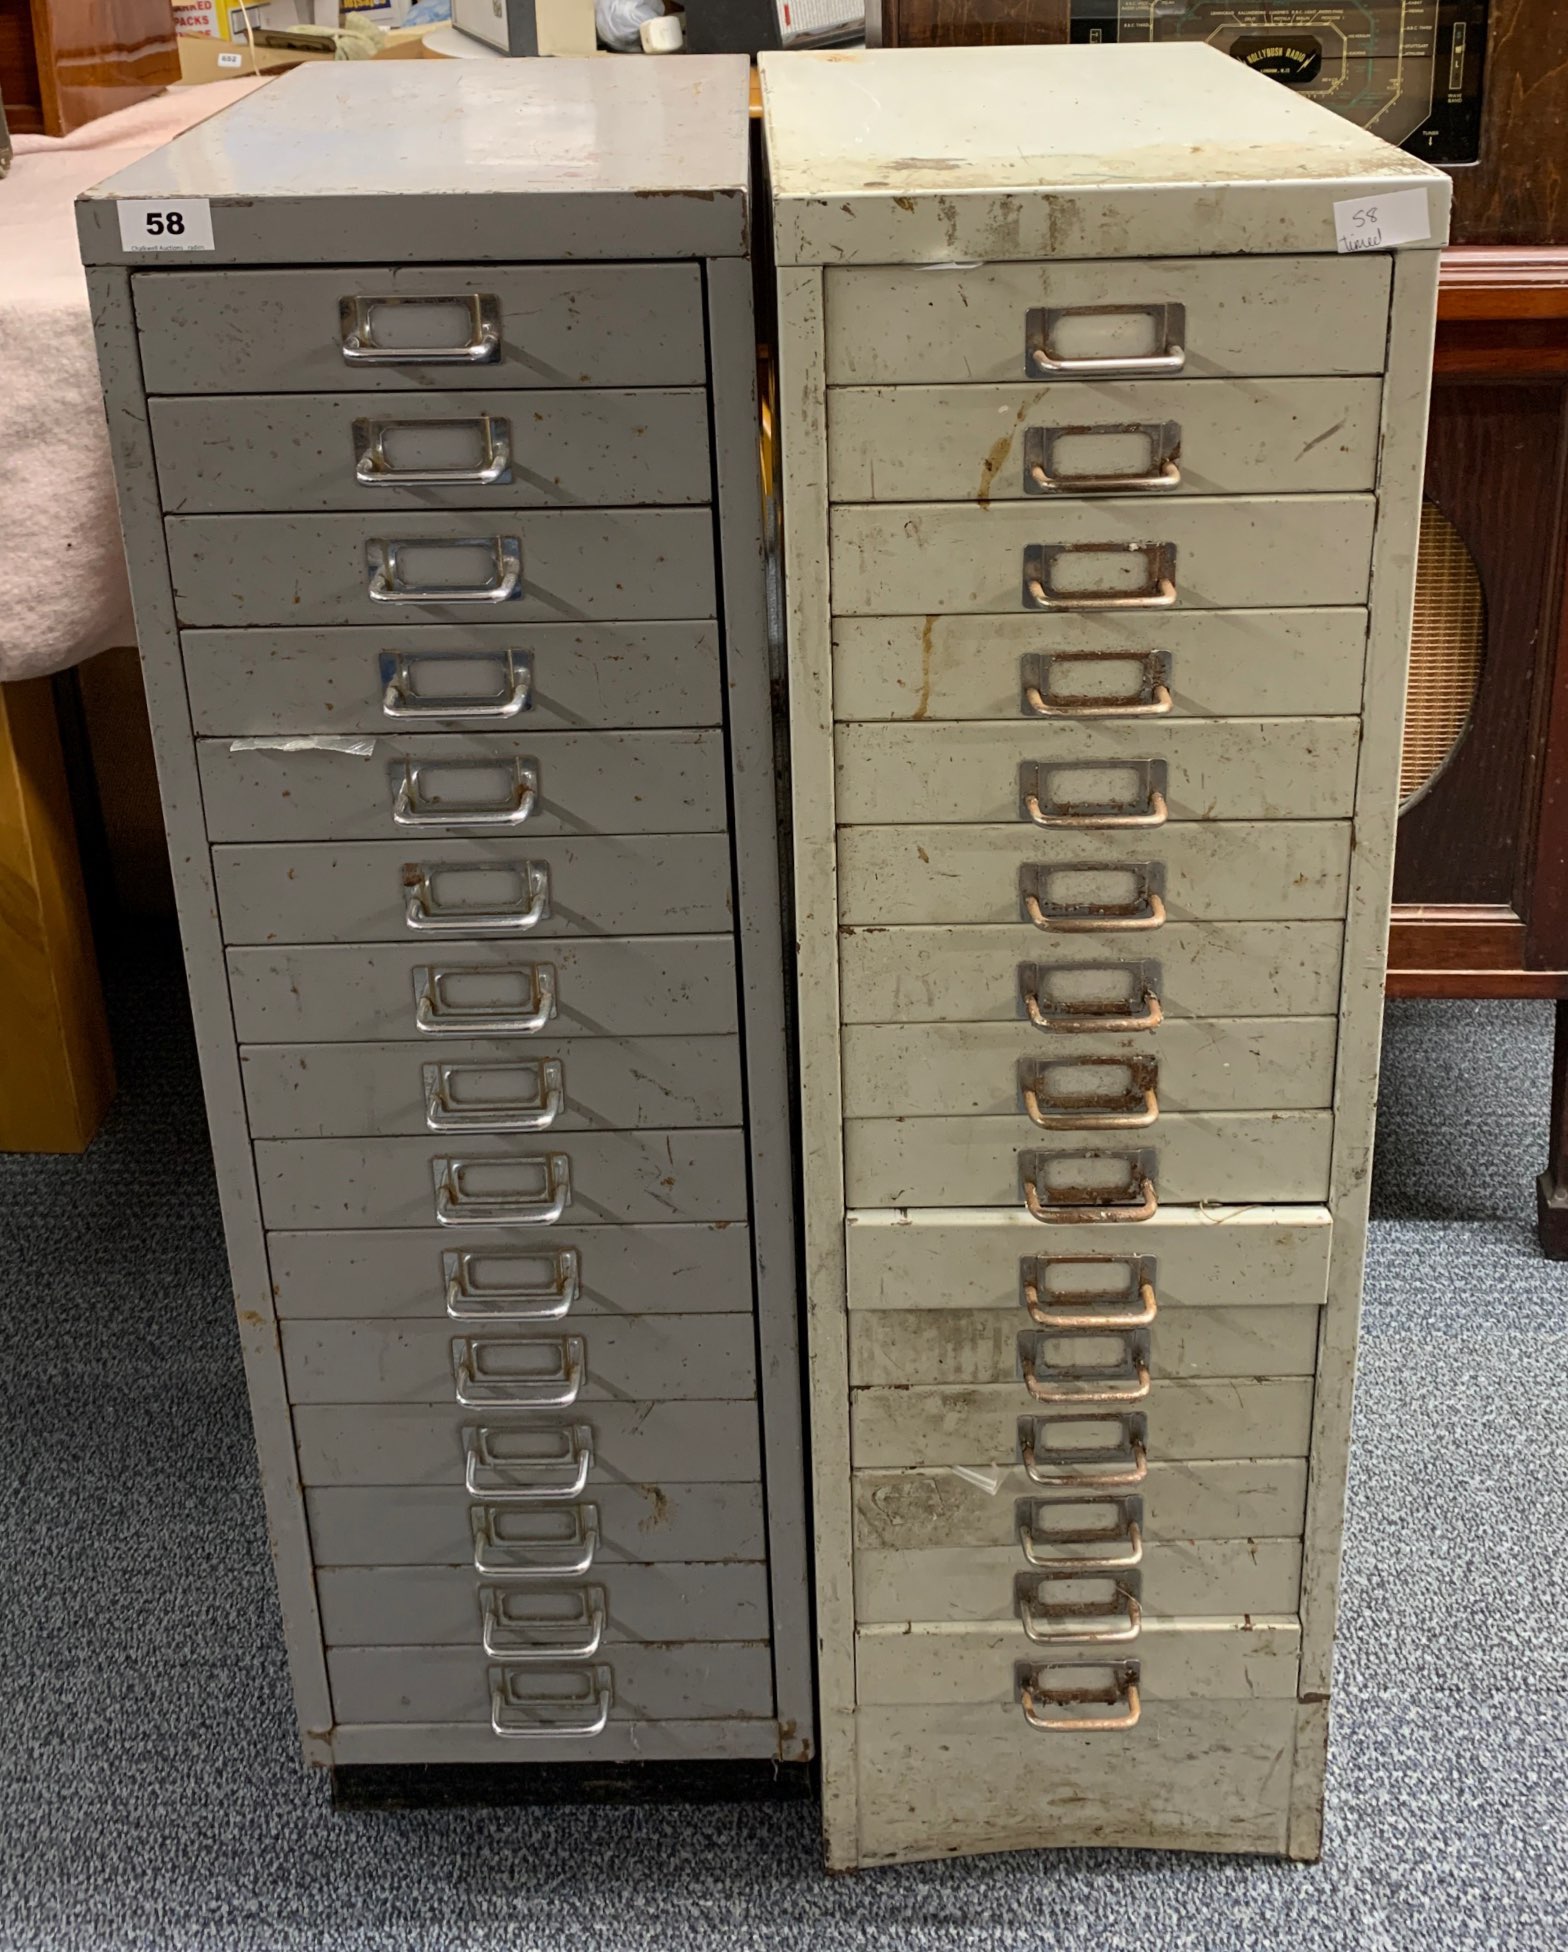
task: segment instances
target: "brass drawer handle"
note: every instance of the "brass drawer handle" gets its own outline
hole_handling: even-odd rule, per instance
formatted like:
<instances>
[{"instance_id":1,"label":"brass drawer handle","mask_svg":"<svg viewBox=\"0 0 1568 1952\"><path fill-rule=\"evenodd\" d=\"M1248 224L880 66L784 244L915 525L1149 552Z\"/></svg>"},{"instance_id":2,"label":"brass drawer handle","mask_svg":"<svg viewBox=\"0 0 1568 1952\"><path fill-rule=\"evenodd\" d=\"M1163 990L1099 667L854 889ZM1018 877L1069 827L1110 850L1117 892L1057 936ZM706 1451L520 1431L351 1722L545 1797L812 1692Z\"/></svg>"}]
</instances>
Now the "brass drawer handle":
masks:
<instances>
[{"instance_id":1,"label":"brass drawer handle","mask_svg":"<svg viewBox=\"0 0 1568 1952\"><path fill-rule=\"evenodd\" d=\"M544 1059L530 1065L498 1067L510 1074L531 1073L536 1086L533 1102L463 1106L453 1103L452 1084L465 1070L484 1070L483 1066L430 1063L422 1067L427 1129L437 1133L461 1132L498 1134L536 1132L551 1129L564 1110L564 1066L559 1059Z\"/></svg>"},{"instance_id":2,"label":"brass drawer handle","mask_svg":"<svg viewBox=\"0 0 1568 1952\"><path fill-rule=\"evenodd\" d=\"M1124 1732L1137 1726L1141 1715L1140 1662L1117 1663L1105 1688L1056 1683L1048 1686L1045 1681L1046 1666L1021 1670L1018 1680L1019 1704L1030 1727L1043 1732L1079 1734ZM1114 1707L1122 1703L1122 1713L1105 1716L1049 1716L1042 1712L1042 1706L1068 1707L1080 1704ZM1060 1662L1056 1669L1066 1675L1085 1671Z\"/></svg>"},{"instance_id":3,"label":"brass drawer handle","mask_svg":"<svg viewBox=\"0 0 1568 1952\"><path fill-rule=\"evenodd\" d=\"M1142 1413L1068 1413L1019 1418L1018 1428L1019 1458L1030 1482L1057 1492L1106 1489L1131 1489L1143 1484L1147 1476L1146 1419ZM1051 1467L1040 1461L1040 1440L1044 1426L1088 1425L1097 1431L1112 1420L1119 1425L1123 1438L1119 1447L1093 1443L1069 1452L1058 1451Z\"/></svg>"},{"instance_id":4,"label":"brass drawer handle","mask_svg":"<svg viewBox=\"0 0 1568 1952\"><path fill-rule=\"evenodd\" d=\"M1152 987L1145 983L1140 994L1141 1010L1136 1013L1115 1014L1091 1009L1066 1013L1046 1010L1040 999L1041 968L1034 964L1021 964L1019 968L1020 997L1029 1022L1042 1032L1057 1034L1137 1032L1156 1029L1163 1021L1163 1008Z\"/></svg>"},{"instance_id":5,"label":"brass drawer handle","mask_svg":"<svg viewBox=\"0 0 1568 1952\"><path fill-rule=\"evenodd\" d=\"M355 419L352 428L356 455L355 479L361 486L491 486L511 481L511 427L508 418L484 413L468 419ZM397 468L387 457L385 445L388 434L401 429L477 428L484 456L478 467Z\"/></svg>"},{"instance_id":6,"label":"brass drawer handle","mask_svg":"<svg viewBox=\"0 0 1568 1952\"><path fill-rule=\"evenodd\" d=\"M593 1430L584 1422L542 1434L560 1438L560 1455L509 1459L496 1454L493 1441L498 1433L485 1426L464 1426L463 1433L465 1460L465 1488L469 1496L496 1505L574 1500L585 1488L594 1463Z\"/></svg>"},{"instance_id":7,"label":"brass drawer handle","mask_svg":"<svg viewBox=\"0 0 1568 1952\"><path fill-rule=\"evenodd\" d=\"M1037 426L1024 430L1024 488L1030 494L1154 493L1174 491L1181 486L1181 426L1176 421ZM1108 474L1056 473L1056 446L1068 438L1131 436L1148 442L1149 460L1146 470Z\"/></svg>"},{"instance_id":8,"label":"brass drawer handle","mask_svg":"<svg viewBox=\"0 0 1568 1952\"><path fill-rule=\"evenodd\" d=\"M1160 651L1128 651L1063 651L1028 654L1022 661L1020 674L1024 707L1033 715L1046 718L1157 717L1169 715L1174 705L1168 683L1169 655ZM1050 674L1055 667L1101 665L1136 663L1142 672L1136 689L1129 697L1108 699L1093 693L1054 692L1050 687Z\"/></svg>"},{"instance_id":9,"label":"brass drawer handle","mask_svg":"<svg viewBox=\"0 0 1568 1952\"><path fill-rule=\"evenodd\" d=\"M548 1693L526 1694L520 1682L527 1671L509 1663L489 1669L492 1731L501 1738L550 1740L597 1737L607 1727L614 1701L613 1671L606 1665L582 1673L583 1692L567 1699Z\"/></svg>"},{"instance_id":10,"label":"brass drawer handle","mask_svg":"<svg viewBox=\"0 0 1568 1952\"><path fill-rule=\"evenodd\" d=\"M483 1250L447 1251L441 1256L446 1313L454 1320L554 1321L565 1318L581 1295L581 1261L577 1247L565 1247L544 1258L552 1270L540 1286L495 1287L478 1285L474 1277L474 1264L482 1258Z\"/></svg>"},{"instance_id":11,"label":"brass drawer handle","mask_svg":"<svg viewBox=\"0 0 1568 1952\"><path fill-rule=\"evenodd\" d=\"M1076 609L1117 610L1174 608L1179 598L1176 583L1176 549L1172 543L1091 543L1034 545L1025 549L1023 561L1024 609L1054 611ZM1146 569L1144 588L1131 591L1107 589L1058 589L1054 581L1057 564L1068 557L1144 557Z\"/></svg>"},{"instance_id":12,"label":"brass drawer handle","mask_svg":"<svg viewBox=\"0 0 1568 1952\"><path fill-rule=\"evenodd\" d=\"M1026 1207L1032 1218L1046 1224L1106 1224L1147 1222L1159 1211L1154 1184L1147 1171L1138 1166L1130 1176L1131 1197L1123 1202L1097 1202L1053 1201L1042 1193L1042 1175L1051 1155L1026 1152L1019 1157L1020 1183Z\"/></svg>"},{"instance_id":13,"label":"brass drawer handle","mask_svg":"<svg viewBox=\"0 0 1568 1952\"><path fill-rule=\"evenodd\" d=\"M419 828L513 829L529 821L539 804L539 769L535 761L520 758L509 761L511 783L502 800L494 806L420 801L420 778L427 766L449 772L489 775L508 771L508 761L433 761L406 757L391 763L388 774L392 792L392 819L397 826Z\"/></svg>"},{"instance_id":14,"label":"brass drawer handle","mask_svg":"<svg viewBox=\"0 0 1568 1952\"><path fill-rule=\"evenodd\" d=\"M1029 308L1025 323L1025 373L1057 377L1167 376L1181 373L1185 365L1186 316L1184 303L1167 302L1113 303L1060 307ZM1056 333L1064 320L1100 317L1129 317L1142 315L1150 319L1151 335L1159 350L1145 355L1112 354L1084 357L1064 357L1053 350Z\"/></svg>"},{"instance_id":15,"label":"brass drawer handle","mask_svg":"<svg viewBox=\"0 0 1568 1952\"><path fill-rule=\"evenodd\" d=\"M1021 1100L1027 1116L1039 1129L1065 1131L1143 1130L1155 1124L1160 1114L1157 1093L1158 1065L1152 1058L1086 1057L1044 1061L1028 1058L1020 1060L1018 1070ZM1088 1070L1127 1072L1129 1081L1126 1090L1117 1098L1099 1100L1081 1092L1052 1098L1047 1094L1051 1072L1063 1070L1070 1073Z\"/></svg>"},{"instance_id":16,"label":"brass drawer handle","mask_svg":"<svg viewBox=\"0 0 1568 1952\"><path fill-rule=\"evenodd\" d=\"M341 353L346 363L366 365L451 364L469 365L495 363L499 360L501 341L501 312L498 298L494 294L476 293L456 295L407 293L394 295L348 295L339 299ZM425 309L441 306L458 307L467 319L467 339L452 346L410 347L378 344L374 335L373 309L416 305Z\"/></svg>"}]
</instances>

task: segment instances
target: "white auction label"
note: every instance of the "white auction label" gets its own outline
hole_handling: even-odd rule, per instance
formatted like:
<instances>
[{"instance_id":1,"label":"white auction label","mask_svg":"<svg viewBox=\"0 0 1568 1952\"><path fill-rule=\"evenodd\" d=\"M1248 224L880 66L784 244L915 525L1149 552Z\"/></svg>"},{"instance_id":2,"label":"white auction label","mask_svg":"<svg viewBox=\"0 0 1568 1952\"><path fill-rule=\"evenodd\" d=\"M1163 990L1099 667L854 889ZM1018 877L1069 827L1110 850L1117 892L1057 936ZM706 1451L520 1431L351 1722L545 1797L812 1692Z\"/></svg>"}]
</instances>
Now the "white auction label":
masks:
<instances>
[{"instance_id":1,"label":"white auction label","mask_svg":"<svg viewBox=\"0 0 1568 1952\"><path fill-rule=\"evenodd\" d=\"M140 252L209 251L215 249L210 202L204 199L122 199L118 204L121 249Z\"/></svg>"},{"instance_id":2,"label":"white auction label","mask_svg":"<svg viewBox=\"0 0 1568 1952\"><path fill-rule=\"evenodd\" d=\"M1414 188L1377 196L1333 203L1338 252L1342 254L1382 250L1402 244L1426 241L1432 236L1426 189Z\"/></svg>"}]
</instances>

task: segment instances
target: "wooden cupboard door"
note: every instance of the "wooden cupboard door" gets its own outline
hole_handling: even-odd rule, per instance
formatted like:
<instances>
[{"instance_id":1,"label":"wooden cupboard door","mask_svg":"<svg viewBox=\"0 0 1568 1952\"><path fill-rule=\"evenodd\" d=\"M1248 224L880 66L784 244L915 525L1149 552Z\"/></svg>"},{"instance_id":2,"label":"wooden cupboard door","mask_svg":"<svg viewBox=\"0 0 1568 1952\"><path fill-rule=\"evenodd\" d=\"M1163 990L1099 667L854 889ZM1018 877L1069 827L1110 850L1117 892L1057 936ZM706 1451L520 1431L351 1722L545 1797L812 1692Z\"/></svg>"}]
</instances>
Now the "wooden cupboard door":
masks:
<instances>
[{"instance_id":1,"label":"wooden cupboard door","mask_svg":"<svg viewBox=\"0 0 1568 1952\"><path fill-rule=\"evenodd\" d=\"M181 71L171 0L31 0L30 19L26 7L12 6L0 13L0 90L12 132L63 136L91 121L157 93L179 81Z\"/></svg>"}]
</instances>

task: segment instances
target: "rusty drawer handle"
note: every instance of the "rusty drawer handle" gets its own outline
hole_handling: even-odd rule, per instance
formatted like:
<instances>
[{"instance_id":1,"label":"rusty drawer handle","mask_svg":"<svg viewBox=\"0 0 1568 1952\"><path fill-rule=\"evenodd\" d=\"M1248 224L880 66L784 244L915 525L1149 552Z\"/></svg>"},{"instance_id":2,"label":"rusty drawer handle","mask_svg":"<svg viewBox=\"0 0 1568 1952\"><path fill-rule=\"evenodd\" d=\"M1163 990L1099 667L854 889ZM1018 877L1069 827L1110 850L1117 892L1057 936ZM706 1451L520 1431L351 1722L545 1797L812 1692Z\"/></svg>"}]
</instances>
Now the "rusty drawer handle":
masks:
<instances>
[{"instance_id":1,"label":"rusty drawer handle","mask_svg":"<svg viewBox=\"0 0 1568 1952\"><path fill-rule=\"evenodd\" d=\"M1173 698L1167 681L1170 664L1169 654L1160 650L1128 651L1050 651L1027 654L1020 662L1020 677L1024 707L1032 715L1045 718L1136 718L1168 716L1173 709ZM1132 696L1110 699L1091 693L1051 692L1050 675L1055 667L1106 665L1134 663L1141 667L1141 678Z\"/></svg>"},{"instance_id":2,"label":"rusty drawer handle","mask_svg":"<svg viewBox=\"0 0 1568 1952\"><path fill-rule=\"evenodd\" d=\"M1111 493L1170 492L1180 488L1182 477L1180 463L1182 429L1176 421L1030 426L1024 432L1025 492L1040 495ZM1146 470L1114 474L1059 474L1054 472L1057 444L1066 439L1128 435L1148 441L1149 463Z\"/></svg>"},{"instance_id":3,"label":"rusty drawer handle","mask_svg":"<svg viewBox=\"0 0 1568 1952\"><path fill-rule=\"evenodd\" d=\"M1086 1058L1076 1062L1065 1060L1070 1067L1130 1071L1133 1083L1120 1102L1084 1100L1066 1110L1058 1100L1056 1109L1046 1110L1046 1078L1052 1066L1025 1059L1019 1063L1019 1088L1024 1110L1032 1123L1041 1129L1057 1131L1094 1131L1146 1129L1155 1124L1160 1114L1156 1088L1157 1070L1152 1059Z\"/></svg>"},{"instance_id":4,"label":"rusty drawer handle","mask_svg":"<svg viewBox=\"0 0 1568 1952\"><path fill-rule=\"evenodd\" d=\"M1141 994L1142 1010L1136 1014L1119 1015L1090 1011L1062 1014L1049 1013L1040 1002L1037 972L1034 965L1020 965L1020 993L1030 1024L1043 1032L1055 1034L1139 1032L1158 1028L1163 1021L1163 1008L1153 989L1145 985Z\"/></svg>"},{"instance_id":5,"label":"rusty drawer handle","mask_svg":"<svg viewBox=\"0 0 1568 1952\"><path fill-rule=\"evenodd\" d=\"M1018 1423L1019 1456L1026 1475L1032 1483L1056 1492L1108 1489L1130 1489L1141 1485L1147 1477L1148 1465L1143 1416L1138 1413L1072 1413L1053 1416L1052 1422L1100 1425L1112 1420L1120 1424L1124 1442L1123 1449L1097 1446L1066 1455L1078 1457L1086 1468L1048 1468L1039 1461L1037 1440L1044 1418L1023 1416Z\"/></svg>"},{"instance_id":6,"label":"rusty drawer handle","mask_svg":"<svg viewBox=\"0 0 1568 1952\"><path fill-rule=\"evenodd\" d=\"M1018 1519L1017 1531L1020 1548L1027 1562L1035 1568L1087 1574L1126 1571L1140 1566L1144 1554L1140 1520L1124 1511L1118 1514L1122 1522L1112 1531L1081 1527L1046 1534L1043 1540L1027 1510ZM1060 1554L1057 1547L1083 1545L1119 1549L1103 1550L1094 1555ZM1100 1501L1136 1508L1138 1500Z\"/></svg>"},{"instance_id":7,"label":"rusty drawer handle","mask_svg":"<svg viewBox=\"0 0 1568 1952\"><path fill-rule=\"evenodd\" d=\"M1147 1400L1152 1387L1151 1376L1147 1364L1140 1359L1136 1361L1134 1379L1125 1385L1101 1383L1077 1387L1069 1387L1045 1382L1040 1379L1033 1357L1026 1353L1019 1358L1022 1377L1029 1394L1035 1401L1066 1406L1097 1404L1130 1404Z\"/></svg>"},{"instance_id":8,"label":"rusty drawer handle","mask_svg":"<svg viewBox=\"0 0 1568 1952\"><path fill-rule=\"evenodd\" d=\"M1139 1307L1134 1310L1112 1308L1108 1313L1076 1313L1046 1306L1043 1301L1037 1279L1026 1275L1023 1280L1023 1300L1031 1319L1039 1327L1054 1331L1092 1331L1144 1327L1153 1323L1157 1314L1157 1300L1155 1288L1147 1278L1141 1279L1138 1286Z\"/></svg>"},{"instance_id":9,"label":"rusty drawer handle","mask_svg":"<svg viewBox=\"0 0 1568 1952\"><path fill-rule=\"evenodd\" d=\"M1055 612L1076 609L1103 610L1168 609L1177 605L1176 550L1172 543L1093 543L1032 545L1023 552L1023 608ZM1146 567L1145 588L1128 592L1109 590L1060 590L1052 582L1055 565L1065 556L1143 556Z\"/></svg>"},{"instance_id":10,"label":"rusty drawer handle","mask_svg":"<svg viewBox=\"0 0 1568 1952\"><path fill-rule=\"evenodd\" d=\"M1041 1196L1040 1179L1044 1161L1041 1155L1025 1153L1020 1157L1020 1184L1026 1207L1032 1218L1047 1224L1094 1224L1141 1223L1152 1219L1158 1211L1158 1200L1153 1182L1146 1170L1138 1169L1132 1177L1133 1197L1125 1202L1090 1202L1052 1201Z\"/></svg>"},{"instance_id":11,"label":"rusty drawer handle","mask_svg":"<svg viewBox=\"0 0 1568 1952\"><path fill-rule=\"evenodd\" d=\"M1144 811L1122 813L1097 813L1047 812L1036 791L1023 794L1023 803L1029 818L1036 826L1047 829L1146 829L1163 826L1169 818L1168 803L1159 788L1150 787Z\"/></svg>"},{"instance_id":12,"label":"rusty drawer handle","mask_svg":"<svg viewBox=\"0 0 1568 1952\"><path fill-rule=\"evenodd\" d=\"M1115 1582L1115 1595L1121 1603L1121 1614L1108 1613L1095 1602L1065 1602L1050 1610L1041 1611L1042 1589L1057 1579L1074 1575L1040 1574L1033 1588L1021 1582L1016 1595L1017 1614L1026 1636L1037 1643L1068 1641L1101 1644L1122 1644L1136 1640L1141 1632L1141 1604L1135 1593L1120 1580ZM1090 1626L1090 1621L1115 1619L1116 1625Z\"/></svg>"},{"instance_id":13,"label":"rusty drawer handle","mask_svg":"<svg viewBox=\"0 0 1568 1952\"><path fill-rule=\"evenodd\" d=\"M1183 372L1185 364L1186 311L1183 302L1161 301L1030 308L1025 321L1026 371L1051 377L1084 378L1169 376ZM1141 315L1149 317L1160 351L1135 355L1111 354L1083 357L1064 357L1052 351L1053 338L1062 320L1093 317L1126 317Z\"/></svg>"},{"instance_id":14,"label":"rusty drawer handle","mask_svg":"<svg viewBox=\"0 0 1568 1952\"><path fill-rule=\"evenodd\" d=\"M1028 1726L1043 1732L1079 1734L1122 1732L1136 1727L1141 1717L1140 1662L1117 1663L1107 1688L1048 1686L1043 1682L1044 1668L1024 1669L1019 1676L1019 1702ZM1123 1703L1122 1713L1105 1716L1048 1716L1041 1711L1041 1706L1103 1705L1113 1707ZM1062 1663L1063 1672L1075 1671L1067 1664Z\"/></svg>"}]
</instances>

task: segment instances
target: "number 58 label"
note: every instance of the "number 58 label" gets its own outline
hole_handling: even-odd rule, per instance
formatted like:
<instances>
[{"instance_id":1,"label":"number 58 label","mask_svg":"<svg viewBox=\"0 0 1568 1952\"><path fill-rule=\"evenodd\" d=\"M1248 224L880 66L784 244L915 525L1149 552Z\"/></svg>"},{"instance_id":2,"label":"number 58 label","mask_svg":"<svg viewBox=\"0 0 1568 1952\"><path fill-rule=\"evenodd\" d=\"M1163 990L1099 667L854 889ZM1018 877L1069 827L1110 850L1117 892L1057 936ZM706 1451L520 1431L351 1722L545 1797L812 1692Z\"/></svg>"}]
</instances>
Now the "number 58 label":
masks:
<instances>
[{"instance_id":1,"label":"number 58 label","mask_svg":"<svg viewBox=\"0 0 1568 1952\"><path fill-rule=\"evenodd\" d=\"M128 252L210 251L215 248L210 203L206 198L169 200L125 199L118 203L121 248Z\"/></svg>"}]
</instances>

